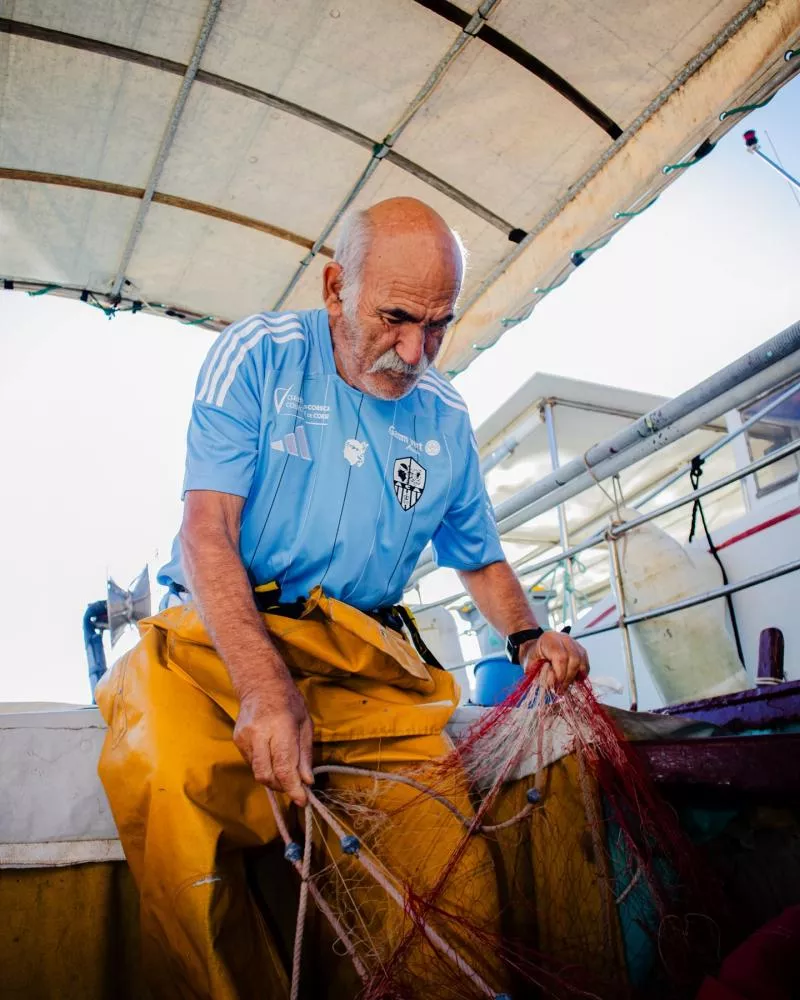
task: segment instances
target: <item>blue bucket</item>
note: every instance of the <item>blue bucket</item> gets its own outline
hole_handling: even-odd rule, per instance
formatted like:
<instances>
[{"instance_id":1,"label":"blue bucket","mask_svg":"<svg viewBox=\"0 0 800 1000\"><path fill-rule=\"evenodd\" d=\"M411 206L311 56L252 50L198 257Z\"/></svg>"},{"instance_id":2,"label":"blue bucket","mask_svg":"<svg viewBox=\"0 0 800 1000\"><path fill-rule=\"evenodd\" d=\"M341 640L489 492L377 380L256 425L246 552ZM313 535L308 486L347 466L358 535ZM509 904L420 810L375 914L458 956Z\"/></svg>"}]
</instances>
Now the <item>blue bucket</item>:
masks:
<instances>
[{"instance_id":1,"label":"blue bucket","mask_svg":"<svg viewBox=\"0 0 800 1000\"><path fill-rule=\"evenodd\" d=\"M475 666L475 692L473 698L473 703L482 706L494 706L502 702L511 692L523 676L523 668L519 665L511 663L505 655L495 654L481 659Z\"/></svg>"}]
</instances>

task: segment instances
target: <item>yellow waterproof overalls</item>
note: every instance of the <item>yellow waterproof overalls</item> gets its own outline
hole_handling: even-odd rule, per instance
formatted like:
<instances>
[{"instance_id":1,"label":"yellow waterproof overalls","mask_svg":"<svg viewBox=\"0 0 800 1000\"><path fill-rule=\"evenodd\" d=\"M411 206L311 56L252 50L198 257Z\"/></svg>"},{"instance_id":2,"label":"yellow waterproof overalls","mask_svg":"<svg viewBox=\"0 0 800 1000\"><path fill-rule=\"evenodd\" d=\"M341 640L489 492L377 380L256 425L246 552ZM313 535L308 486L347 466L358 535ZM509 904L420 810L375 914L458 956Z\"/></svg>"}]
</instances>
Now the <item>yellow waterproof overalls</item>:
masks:
<instances>
[{"instance_id":1,"label":"yellow waterproof overalls","mask_svg":"<svg viewBox=\"0 0 800 1000\"><path fill-rule=\"evenodd\" d=\"M231 739L239 707L228 674L192 604L172 608L140 623L141 642L115 665L97 687L96 700L110 728L99 766L127 858L140 892L142 945L146 979L155 1000L163 998L281 998L288 995L287 973L246 882L242 850L271 841L278 835L268 799ZM445 754L450 745L442 730L458 701L458 687L446 671L429 669L402 636L361 612L316 591L299 619L266 613L263 619L291 670L314 722L315 762L337 762L384 770ZM436 806L436 823L421 823L413 836L415 860L421 865L447 855L447 835L442 839L442 810ZM483 845L477 840L464 863L477 871L486 870ZM472 902L491 914L491 893L481 888ZM382 841L383 862L392 869L391 842ZM453 850L463 830L452 825L449 848ZM391 786L394 807L403 793Z\"/></svg>"},{"instance_id":2,"label":"yellow waterproof overalls","mask_svg":"<svg viewBox=\"0 0 800 1000\"><path fill-rule=\"evenodd\" d=\"M227 673L193 605L172 608L140 623L141 642L118 662L97 687L97 701L109 728L99 767L127 858L140 892L143 973L154 1000L281 1000L288 995L287 958L248 887L242 851L274 841L278 833L268 800L231 739L239 705ZM441 756L451 747L443 729L459 699L457 685L445 670L429 670L403 636L356 609L326 597L314 591L299 619L267 613L262 617L306 701L314 725L315 763L343 763L385 771ZM569 961L584 960L587 944L575 945L574 930L579 914L593 933L604 906L591 863L580 846L585 839L583 810L570 767L554 775L562 822L557 824L552 809L531 832L540 838L526 863L539 899L536 933L540 943ZM431 884L463 836L463 826L440 806L406 788L386 783L382 805L403 810L380 841L381 861L401 881L412 874L416 884ZM439 902L451 913L463 912L485 928L499 930L497 889L491 847L482 837L474 837ZM360 904L389 939L399 934L402 915L374 886L361 889ZM547 895L563 885L565 857L587 888L580 900L556 910ZM435 985L437 973L420 962L416 970L426 1000L451 994ZM470 962L501 989L493 954L470 955ZM514 814L526 789L512 786L498 806L499 816ZM348 999L357 993L358 980L344 986L329 986L327 996ZM619 959L618 934L609 945L598 932L597 952ZM450 792L464 813L470 814L470 799L463 787ZM330 775L332 785L359 785L352 777Z\"/></svg>"}]
</instances>

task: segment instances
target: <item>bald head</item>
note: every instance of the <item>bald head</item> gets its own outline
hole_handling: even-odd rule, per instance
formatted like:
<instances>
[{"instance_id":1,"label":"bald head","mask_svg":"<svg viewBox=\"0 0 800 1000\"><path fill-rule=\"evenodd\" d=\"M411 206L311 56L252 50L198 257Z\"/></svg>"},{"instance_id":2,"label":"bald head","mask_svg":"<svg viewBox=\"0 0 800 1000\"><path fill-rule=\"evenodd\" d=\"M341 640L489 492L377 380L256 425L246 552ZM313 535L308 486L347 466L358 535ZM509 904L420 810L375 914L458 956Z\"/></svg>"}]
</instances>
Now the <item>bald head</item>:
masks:
<instances>
[{"instance_id":1,"label":"bald head","mask_svg":"<svg viewBox=\"0 0 800 1000\"><path fill-rule=\"evenodd\" d=\"M362 213L375 239L404 237L417 241L420 246L427 244L435 245L442 253L457 261L459 266L461 256L459 244L453 232L439 213L428 205L414 198L400 197L383 200Z\"/></svg>"},{"instance_id":2,"label":"bald head","mask_svg":"<svg viewBox=\"0 0 800 1000\"><path fill-rule=\"evenodd\" d=\"M441 267L454 269L460 290L464 266L464 251L459 239L439 214L428 205L414 198L399 197L385 200L368 209L348 214L342 224L334 260L341 264L343 285L346 292L361 284L365 263L369 262L374 267L391 268L396 261L402 265L416 258L424 268L432 263Z\"/></svg>"},{"instance_id":3,"label":"bald head","mask_svg":"<svg viewBox=\"0 0 800 1000\"><path fill-rule=\"evenodd\" d=\"M429 206L413 198L391 198L345 218L333 263L325 267L324 294L339 373L352 385L381 398L397 398L408 393L438 353L445 330L452 319L463 276L463 252L459 240L441 216Z\"/></svg>"}]
</instances>

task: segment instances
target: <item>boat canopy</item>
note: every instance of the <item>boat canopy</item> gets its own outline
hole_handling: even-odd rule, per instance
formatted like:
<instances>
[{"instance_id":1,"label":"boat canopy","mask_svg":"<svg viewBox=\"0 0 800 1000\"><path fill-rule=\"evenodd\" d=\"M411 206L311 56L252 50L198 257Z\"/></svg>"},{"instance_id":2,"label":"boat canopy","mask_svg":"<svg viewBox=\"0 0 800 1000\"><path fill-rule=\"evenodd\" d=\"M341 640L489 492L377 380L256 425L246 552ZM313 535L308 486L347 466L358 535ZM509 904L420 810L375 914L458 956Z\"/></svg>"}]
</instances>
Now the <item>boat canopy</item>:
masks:
<instances>
[{"instance_id":1,"label":"boat canopy","mask_svg":"<svg viewBox=\"0 0 800 1000\"><path fill-rule=\"evenodd\" d=\"M0 66L4 67L0 104L0 274L7 287L72 295L107 310L150 310L214 328L254 311L317 306L322 268L332 253L343 212L394 195L418 196L439 209L469 247L471 261L459 313L444 346L440 367L452 375L462 370L614 231L654 200L661 188L704 155L750 106L768 99L800 66L800 2L794 0L684 0L529 3L519 0L192 0L0 0Z\"/></svg>"}]
</instances>

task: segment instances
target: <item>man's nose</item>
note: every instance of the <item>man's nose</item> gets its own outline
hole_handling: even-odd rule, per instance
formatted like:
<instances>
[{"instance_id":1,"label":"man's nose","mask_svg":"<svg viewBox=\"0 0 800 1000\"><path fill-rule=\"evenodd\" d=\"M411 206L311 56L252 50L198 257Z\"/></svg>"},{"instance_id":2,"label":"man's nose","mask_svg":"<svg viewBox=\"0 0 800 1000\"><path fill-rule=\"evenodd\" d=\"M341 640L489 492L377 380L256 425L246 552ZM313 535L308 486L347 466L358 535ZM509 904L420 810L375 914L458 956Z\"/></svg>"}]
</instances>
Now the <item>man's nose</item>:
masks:
<instances>
[{"instance_id":1,"label":"man's nose","mask_svg":"<svg viewBox=\"0 0 800 1000\"><path fill-rule=\"evenodd\" d=\"M403 325L395 345L395 349L402 360L408 364L415 365L421 361L423 354L425 337L422 325L408 323Z\"/></svg>"}]
</instances>

